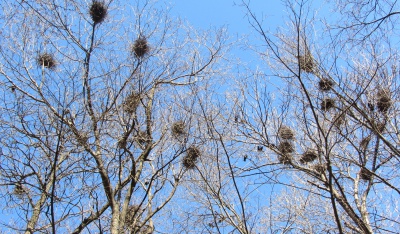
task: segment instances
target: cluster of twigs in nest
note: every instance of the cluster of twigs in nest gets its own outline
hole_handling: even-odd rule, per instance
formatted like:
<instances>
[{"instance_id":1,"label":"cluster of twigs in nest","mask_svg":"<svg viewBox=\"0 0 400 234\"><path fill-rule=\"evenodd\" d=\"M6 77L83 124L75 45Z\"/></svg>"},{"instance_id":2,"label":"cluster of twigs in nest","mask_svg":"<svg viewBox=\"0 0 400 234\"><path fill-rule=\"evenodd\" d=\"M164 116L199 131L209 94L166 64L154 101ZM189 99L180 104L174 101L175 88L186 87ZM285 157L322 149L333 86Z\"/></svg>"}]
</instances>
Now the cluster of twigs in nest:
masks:
<instances>
[{"instance_id":1,"label":"cluster of twigs in nest","mask_svg":"<svg viewBox=\"0 0 400 234\"><path fill-rule=\"evenodd\" d=\"M304 164L310 162L314 161L318 157L318 153L315 151L317 150L309 149L305 152L304 152L300 159L300 163Z\"/></svg>"},{"instance_id":2,"label":"cluster of twigs in nest","mask_svg":"<svg viewBox=\"0 0 400 234\"><path fill-rule=\"evenodd\" d=\"M127 96L123 104L124 111L130 114L132 114L136 112L136 110L140 103L141 98L140 94L134 91Z\"/></svg>"},{"instance_id":3,"label":"cluster of twigs in nest","mask_svg":"<svg viewBox=\"0 0 400 234\"><path fill-rule=\"evenodd\" d=\"M305 53L307 54L298 56L298 62L301 70L302 70L308 73L313 73L315 68L315 63L314 59L311 54L312 53Z\"/></svg>"},{"instance_id":4,"label":"cluster of twigs in nest","mask_svg":"<svg viewBox=\"0 0 400 234\"><path fill-rule=\"evenodd\" d=\"M319 89L324 92L330 91L333 87L334 86L334 82L331 80L327 78L323 78L319 81L318 85L319 83Z\"/></svg>"},{"instance_id":5,"label":"cluster of twigs in nest","mask_svg":"<svg viewBox=\"0 0 400 234\"><path fill-rule=\"evenodd\" d=\"M171 127L171 131L173 136L176 138L178 138L186 134L186 130L184 121L180 121L182 120L175 122L174 122Z\"/></svg>"},{"instance_id":6,"label":"cluster of twigs in nest","mask_svg":"<svg viewBox=\"0 0 400 234\"><path fill-rule=\"evenodd\" d=\"M142 37L139 37L134 43L132 49L132 51L136 57L140 58L147 54L149 52L150 48L146 39L147 38Z\"/></svg>"},{"instance_id":7,"label":"cluster of twigs in nest","mask_svg":"<svg viewBox=\"0 0 400 234\"><path fill-rule=\"evenodd\" d=\"M107 14L107 8L104 3L105 2L97 1L93 1L89 11L91 17L94 23L97 24L103 22Z\"/></svg>"},{"instance_id":8,"label":"cluster of twigs in nest","mask_svg":"<svg viewBox=\"0 0 400 234\"><path fill-rule=\"evenodd\" d=\"M25 192L21 183L19 183L19 182L15 184L14 190L14 194L17 195L23 195Z\"/></svg>"},{"instance_id":9,"label":"cluster of twigs in nest","mask_svg":"<svg viewBox=\"0 0 400 234\"><path fill-rule=\"evenodd\" d=\"M279 130L278 133L279 137L284 140L291 140L293 139L295 135L293 130L290 128L286 126L282 126Z\"/></svg>"},{"instance_id":10,"label":"cluster of twigs in nest","mask_svg":"<svg viewBox=\"0 0 400 234\"><path fill-rule=\"evenodd\" d=\"M201 155L201 153L199 149L195 146L190 146L187 150L187 154L184 156L183 161L183 166L187 168L187 169L191 169L195 168L195 163L196 165L197 160Z\"/></svg>"},{"instance_id":11,"label":"cluster of twigs in nest","mask_svg":"<svg viewBox=\"0 0 400 234\"><path fill-rule=\"evenodd\" d=\"M386 89L382 89L377 92L377 106L379 111L385 113L388 111L392 104L392 102L391 98L390 91Z\"/></svg>"},{"instance_id":12,"label":"cluster of twigs in nest","mask_svg":"<svg viewBox=\"0 0 400 234\"><path fill-rule=\"evenodd\" d=\"M292 160L291 152L292 154L294 151L294 147L292 143L287 141L283 141L278 145L278 149L280 152L280 154L278 158L279 162L283 164L291 164Z\"/></svg>"},{"instance_id":13,"label":"cluster of twigs in nest","mask_svg":"<svg viewBox=\"0 0 400 234\"><path fill-rule=\"evenodd\" d=\"M292 155L288 154L280 154L278 158L278 159L281 164L288 165L292 163Z\"/></svg>"},{"instance_id":14,"label":"cluster of twigs in nest","mask_svg":"<svg viewBox=\"0 0 400 234\"><path fill-rule=\"evenodd\" d=\"M313 166L313 169L319 174L324 174L326 170L326 166L322 164L317 164Z\"/></svg>"},{"instance_id":15,"label":"cluster of twigs in nest","mask_svg":"<svg viewBox=\"0 0 400 234\"><path fill-rule=\"evenodd\" d=\"M366 168L362 168L360 171L360 178L365 181L370 181L372 177L373 174L367 169Z\"/></svg>"},{"instance_id":16,"label":"cluster of twigs in nest","mask_svg":"<svg viewBox=\"0 0 400 234\"><path fill-rule=\"evenodd\" d=\"M345 115L341 113L337 113L337 115L336 113L333 119L334 123L333 123L336 128L338 128L344 124L346 120L345 117Z\"/></svg>"},{"instance_id":17,"label":"cluster of twigs in nest","mask_svg":"<svg viewBox=\"0 0 400 234\"><path fill-rule=\"evenodd\" d=\"M56 62L52 54L46 53L42 53L44 54L40 54L37 60L39 66L43 66L43 67L52 69L55 68L56 64Z\"/></svg>"},{"instance_id":18,"label":"cluster of twigs in nest","mask_svg":"<svg viewBox=\"0 0 400 234\"><path fill-rule=\"evenodd\" d=\"M328 111L333 108L335 107L335 100L331 98L325 98L321 103L321 109L324 111Z\"/></svg>"}]
</instances>

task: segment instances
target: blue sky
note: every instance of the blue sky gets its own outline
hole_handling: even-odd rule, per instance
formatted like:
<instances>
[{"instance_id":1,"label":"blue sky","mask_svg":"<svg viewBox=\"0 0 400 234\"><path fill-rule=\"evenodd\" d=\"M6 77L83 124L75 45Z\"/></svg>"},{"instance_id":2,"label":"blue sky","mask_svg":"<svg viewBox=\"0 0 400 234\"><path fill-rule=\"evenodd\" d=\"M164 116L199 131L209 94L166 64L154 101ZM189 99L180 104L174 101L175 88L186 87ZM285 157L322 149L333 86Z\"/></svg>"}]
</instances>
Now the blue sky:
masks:
<instances>
[{"instance_id":1,"label":"blue sky","mask_svg":"<svg viewBox=\"0 0 400 234\"><path fill-rule=\"evenodd\" d=\"M251 30L250 26L245 16L245 8L240 6L240 1L236 0L216 0L190 1L178 0L176 1L170 1L173 6L172 13L183 18L190 22L193 26L205 29L213 27L227 26L231 34L248 34ZM263 14L267 18L268 28L275 28L279 23L279 19L282 19L284 12L284 8L279 0L273 0L269 1L261 0L256 0L251 3L251 9L255 11L259 15Z\"/></svg>"}]
</instances>

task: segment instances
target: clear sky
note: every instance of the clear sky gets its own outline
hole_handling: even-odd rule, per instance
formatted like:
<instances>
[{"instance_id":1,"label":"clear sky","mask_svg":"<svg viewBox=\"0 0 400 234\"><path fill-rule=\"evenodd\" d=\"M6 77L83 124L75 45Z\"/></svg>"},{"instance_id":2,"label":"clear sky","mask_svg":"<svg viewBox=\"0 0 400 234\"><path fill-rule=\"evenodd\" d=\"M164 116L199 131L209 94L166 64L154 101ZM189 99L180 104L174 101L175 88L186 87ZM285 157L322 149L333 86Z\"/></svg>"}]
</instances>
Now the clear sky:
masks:
<instances>
[{"instance_id":1,"label":"clear sky","mask_svg":"<svg viewBox=\"0 0 400 234\"><path fill-rule=\"evenodd\" d=\"M205 29L211 27L227 26L229 30L232 34L247 34L251 31L250 26L246 18L244 7L240 6L240 0L212 0L194 1L176 0L174 1L170 1L173 7L172 14L181 16L184 19L188 20L193 26ZM279 0L256 0L251 3L251 9L255 11L260 17L262 13L268 22L268 27L275 28L279 23L279 19L282 19L284 12L284 8Z\"/></svg>"}]
</instances>

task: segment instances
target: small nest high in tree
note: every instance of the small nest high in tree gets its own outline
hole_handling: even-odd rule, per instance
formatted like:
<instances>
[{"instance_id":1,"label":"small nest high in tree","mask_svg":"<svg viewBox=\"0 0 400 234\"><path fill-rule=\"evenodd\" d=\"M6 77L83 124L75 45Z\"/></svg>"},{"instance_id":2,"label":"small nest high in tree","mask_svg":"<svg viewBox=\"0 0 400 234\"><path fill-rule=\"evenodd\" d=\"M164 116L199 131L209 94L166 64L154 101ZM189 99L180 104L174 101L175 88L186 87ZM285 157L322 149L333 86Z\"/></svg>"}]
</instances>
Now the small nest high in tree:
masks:
<instances>
[{"instance_id":1,"label":"small nest high in tree","mask_svg":"<svg viewBox=\"0 0 400 234\"><path fill-rule=\"evenodd\" d=\"M147 39L143 37L139 37L134 43L132 47L132 51L136 57L140 58L143 57L149 52L150 48L148 44Z\"/></svg>"},{"instance_id":2,"label":"small nest high in tree","mask_svg":"<svg viewBox=\"0 0 400 234\"><path fill-rule=\"evenodd\" d=\"M323 91L324 92L330 91L333 87L334 86L334 82L331 80L327 78L323 78L319 81L318 86L319 84L319 90Z\"/></svg>"},{"instance_id":3,"label":"small nest high in tree","mask_svg":"<svg viewBox=\"0 0 400 234\"><path fill-rule=\"evenodd\" d=\"M281 153L278 158L279 162L286 165L292 163L292 158L291 153L295 152L294 151L294 147L292 143L287 141L283 141L278 145L278 149Z\"/></svg>"},{"instance_id":4,"label":"small nest high in tree","mask_svg":"<svg viewBox=\"0 0 400 234\"><path fill-rule=\"evenodd\" d=\"M380 89L377 93L377 106L379 111L383 113L385 113L388 111L392 104L391 95L389 90L387 89Z\"/></svg>"},{"instance_id":5,"label":"small nest high in tree","mask_svg":"<svg viewBox=\"0 0 400 234\"><path fill-rule=\"evenodd\" d=\"M331 98L325 98L321 103L321 110L325 111L329 111L331 109L335 107L335 100Z\"/></svg>"},{"instance_id":6,"label":"small nest high in tree","mask_svg":"<svg viewBox=\"0 0 400 234\"><path fill-rule=\"evenodd\" d=\"M308 149L310 150L308 150L304 153L303 154L301 158L300 159L300 163L304 164L307 163L311 162L318 158L318 152L317 154L316 150Z\"/></svg>"},{"instance_id":7,"label":"small nest high in tree","mask_svg":"<svg viewBox=\"0 0 400 234\"><path fill-rule=\"evenodd\" d=\"M286 165L290 165L292 162L292 156L289 154L282 154L280 155L279 155L278 159L280 163Z\"/></svg>"},{"instance_id":8,"label":"small nest high in tree","mask_svg":"<svg viewBox=\"0 0 400 234\"><path fill-rule=\"evenodd\" d=\"M24 194L25 192L23 187L21 183L18 182L17 184L16 182L13 193L18 196L20 196Z\"/></svg>"},{"instance_id":9,"label":"small nest high in tree","mask_svg":"<svg viewBox=\"0 0 400 234\"><path fill-rule=\"evenodd\" d=\"M184 156L183 161L182 163L185 168L190 169L194 169L197 161L201 154L200 150L195 146L190 146L187 150L187 154Z\"/></svg>"},{"instance_id":10,"label":"small nest high in tree","mask_svg":"<svg viewBox=\"0 0 400 234\"><path fill-rule=\"evenodd\" d=\"M37 60L38 65L46 68L53 69L56 67L56 62L52 54L46 53L42 53L44 54L40 54Z\"/></svg>"},{"instance_id":11,"label":"small nest high in tree","mask_svg":"<svg viewBox=\"0 0 400 234\"><path fill-rule=\"evenodd\" d=\"M372 177L373 174L367 169L366 168L362 168L360 171L360 178L365 181L370 181Z\"/></svg>"},{"instance_id":12,"label":"small nest high in tree","mask_svg":"<svg viewBox=\"0 0 400 234\"><path fill-rule=\"evenodd\" d=\"M171 127L171 131L173 136L176 138L178 138L184 136L186 133L186 129L184 121L180 121L182 120L175 122L174 122Z\"/></svg>"},{"instance_id":13,"label":"small nest high in tree","mask_svg":"<svg viewBox=\"0 0 400 234\"><path fill-rule=\"evenodd\" d=\"M284 140L293 140L295 135L293 130L290 128L286 126L281 126L281 127L278 132L279 137Z\"/></svg>"},{"instance_id":14,"label":"small nest high in tree","mask_svg":"<svg viewBox=\"0 0 400 234\"><path fill-rule=\"evenodd\" d=\"M312 167L314 171L315 170L318 174L324 174L326 170L326 166L322 164L317 164Z\"/></svg>"},{"instance_id":15,"label":"small nest high in tree","mask_svg":"<svg viewBox=\"0 0 400 234\"><path fill-rule=\"evenodd\" d=\"M315 69L315 62L313 56L310 54L312 53L306 53L305 55L301 55L297 57L298 59L298 63L300 67L300 69L304 71L305 72L309 73L313 73Z\"/></svg>"},{"instance_id":16,"label":"small nest high in tree","mask_svg":"<svg viewBox=\"0 0 400 234\"><path fill-rule=\"evenodd\" d=\"M89 11L90 15L92 19L95 24L99 24L99 23L103 22L107 15L107 8L104 3L105 2L99 1L93 1Z\"/></svg>"},{"instance_id":17,"label":"small nest high in tree","mask_svg":"<svg viewBox=\"0 0 400 234\"><path fill-rule=\"evenodd\" d=\"M336 113L332 120L335 127L338 128L342 126L346 121L345 115L341 113Z\"/></svg>"},{"instance_id":18,"label":"small nest high in tree","mask_svg":"<svg viewBox=\"0 0 400 234\"><path fill-rule=\"evenodd\" d=\"M127 96L123 104L123 107L124 111L131 115L136 112L137 109L140 103L141 97L139 93L133 91Z\"/></svg>"}]
</instances>

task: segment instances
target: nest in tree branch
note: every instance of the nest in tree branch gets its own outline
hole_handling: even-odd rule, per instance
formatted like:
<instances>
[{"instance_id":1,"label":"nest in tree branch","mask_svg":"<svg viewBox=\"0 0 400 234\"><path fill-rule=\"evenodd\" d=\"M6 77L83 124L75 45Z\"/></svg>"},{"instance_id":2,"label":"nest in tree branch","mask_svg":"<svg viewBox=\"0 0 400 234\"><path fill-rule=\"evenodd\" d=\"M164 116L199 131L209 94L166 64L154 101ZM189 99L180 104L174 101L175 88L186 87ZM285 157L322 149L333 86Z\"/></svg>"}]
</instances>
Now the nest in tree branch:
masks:
<instances>
[{"instance_id":1,"label":"nest in tree branch","mask_svg":"<svg viewBox=\"0 0 400 234\"><path fill-rule=\"evenodd\" d=\"M289 154L294 152L294 147L292 143L287 141L285 141L281 142L278 146L278 150L283 154Z\"/></svg>"},{"instance_id":2,"label":"nest in tree branch","mask_svg":"<svg viewBox=\"0 0 400 234\"><path fill-rule=\"evenodd\" d=\"M91 17L94 23L97 24L103 22L106 17L107 13L107 8L104 3L104 2L97 1L93 1L89 11Z\"/></svg>"},{"instance_id":3,"label":"nest in tree branch","mask_svg":"<svg viewBox=\"0 0 400 234\"><path fill-rule=\"evenodd\" d=\"M313 73L315 68L315 63L314 59L310 53L305 54L307 55L302 55L298 56L298 63L300 67L300 69L308 73Z\"/></svg>"},{"instance_id":4,"label":"nest in tree branch","mask_svg":"<svg viewBox=\"0 0 400 234\"><path fill-rule=\"evenodd\" d=\"M304 164L310 162L315 161L313 160L317 159L318 155L316 150L308 149L310 150L308 150L304 153L303 154L301 158L300 159L300 163Z\"/></svg>"},{"instance_id":5,"label":"nest in tree branch","mask_svg":"<svg viewBox=\"0 0 400 234\"><path fill-rule=\"evenodd\" d=\"M377 95L377 106L379 111L385 113L388 111L392 104L391 95L389 90L385 89L382 89L378 91L376 97Z\"/></svg>"},{"instance_id":6,"label":"nest in tree branch","mask_svg":"<svg viewBox=\"0 0 400 234\"><path fill-rule=\"evenodd\" d=\"M326 170L326 166L321 164L316 164L318 165L314 165L313 168L318 174L324 174Z\"/></svg>"},{"instance_id":7,"label":"nest in tree branch","mask_svg":"<svg viewBox=\"0 0 400 234\"><path fill-rule=\"evenodd\" d=\"M123 138L119 139L117 144L118 148L122 149L126 148L127 144L127 139L125 137L121 137Z\"/></svg>"},{"instance_id":8,"label":"nest in tree branch","mask_svg":"<svg viewBox=\"0 0 400 234\"><path fill-rule=\"evenodd\" d=\"M39 66L43 66L43 67L52 69L55 68L56 64L56 62L52 54L46 53L42 53L44 54L40 54L37 60Z\"/></svg>"},{"instance_id":9,"label":"nest in tree branch","mask_svg":"<svg viewBox=\"0 0 400 234\"><path fill-rule=\"evenodd\" d=\"M281 164L288 165L292 163L292 156L289 154L280 154L278 158L278 159Z\"/></svg>"},{"instance_id":10,"label":"nest in tree branch","mask_svg":"<svg viewBox=\"0 0 400 234\"><path fill-rule=\"evenodd\" d=\"M172 135L176 138L178 138L186 134L186 130L185 123L182 121L177 121L172 124L171 129Z\"/></svg>"},{"instance_id":11,"label":"nest in tree branch","mask_svg":"<svg viewBox=\"0 0 400 234\"><path fill-rule=\"evenodd\" d=\"M139 37L134 43L132 49L133 52L136 57L140 58L147 54L149 52L150 48L146 39L142 37Z\"/></svg>"},{"instance_id":12,"label":"nest in tree branch","mask_svg":"<svg viewBox=\"0 0 400 234\"><path fill-rule=\"evenodd\" d=\"M318 84L319 84L319 89L322 91L326 91L324 92L331 90L333 88L334 84L335 83L331 80L327 78L324 78L320 80Z\"/></svg>"},{"instance_id":13,"label":"nest in tree branch","mask_svg":"<svg viewBox=\"0 0 400 234\"><path fill-rule=\"evenodd\" d=\"M345 117L345 115L341 113L337 113L337 115L336 113L333 119L334 122L333 123L336 128L338 128L344 124L346 120Z\"/></svg>"},{"instance_id":14,"label":"nest in tree branch","mask_svg":"<svg viewBox=\"0 0 400 234\"><path fill-rule=\"evenodd\" d=\"M201 154L200 150L196 147L194 146L192 146L187 149L187 153L184 157L182 162L184 167L188 169L192 169L195 168L195 163L196 165L197 160L201 155Z\"/></svg>"},{"instance_id":15,"label":"nest in tree branch","mask_svg":"<svg viewBox=\"0 0 400 234\"><path fill-rule=\"evenodd\" d=\"M131 114L135 113L140 103L141 97L139 93L133 91L127 96L123 104L123 107L124 111L130 114Z\"/></svg>"},{"instance_id":16,"label":"nest in tree branch","mask_svg":"<svg viewBox=\"0 0 400 234\"><path fill-rule=\"evenodd\" d=\"M327 111L335 107L335 100L331 98L325 98L321 103L321 108L323 111Z\"/></svg>"},{"instance_id":17,"label":"nest in tree branch","mask_svg":"<svg viewBox=\"0 0 400 234\"><path fill-rule=\"evenodd\" d=\"M376 124L376 128L379 133L384 133L386 127L386 123L385 122L381 122Z\"/></svg>"},{"instance_id":18,"label":"nest in tree branch","mask_svg":"<svg viewBox=\"0 0 400 234\"><path fill-rule=\"evenodd\" d=\"M293 139L295 135L293 130L290 128L286 126L282 126L279 130L278 133L279 137L284 140L291 140Z\"/></svg>"},{"instance_id":19,"label":"nest in tree branch","mask_svg":"<svg viewBox=\"0 0 400 234\"><path fill-rule=\"evenodd\" d=\"M362 168L360 171L360 178L365 181L370 181L372 177L373 174L367 169L366 168Z\"/></svg>"},{"instance_id":20,"label":"nest in tree branch","mask_svg":"<svg viewBox=\"0 0 400 234\"><path fill-rule=\"evenodd\" d=\"M24 194L25 192L22 185L20 184L22 183L16 183L14 189L13 194L14 192L14 194L19 196Z\"/></svg>"}]
</instances>

